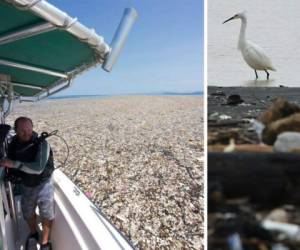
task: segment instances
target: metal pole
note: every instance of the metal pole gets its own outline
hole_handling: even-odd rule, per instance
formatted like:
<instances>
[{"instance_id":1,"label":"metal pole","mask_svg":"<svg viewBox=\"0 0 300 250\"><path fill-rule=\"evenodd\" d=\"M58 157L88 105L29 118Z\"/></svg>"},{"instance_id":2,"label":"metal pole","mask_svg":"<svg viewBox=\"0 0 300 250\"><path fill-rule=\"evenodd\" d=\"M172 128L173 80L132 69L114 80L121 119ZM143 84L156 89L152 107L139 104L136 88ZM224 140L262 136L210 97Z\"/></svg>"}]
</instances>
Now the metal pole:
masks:
<instances>
[{"instance_id":1,"label":"metal pole","mask_svg":"<svg viewBox=\"0 0 300 250\"><path fill-rule=\"evenodd\" d=\"M10 84L14 85L12 86L17 86L25 88L35 89L39 90L43 90L44 88L37 86L18 83L14 82L10 82ZM1 80L0 82L1 84Z\"/></svg>"},{"instance_id":2,"label":"metal pole","mask_svg":"<svg viewBox=\"0 0 300 250\"><path fill-rule=\"evenodd\" d=\"M18 68L22 69L36 72L44 74L46 74L63 78L68 78L68 75L67 75L63 73L46 69L38 67L26 65L26 64L17 63L6 60L0 59L0 64L7 66Z\"/></svg>"},{"instance_id":3,"label":"metal pole","mask_svg":"<svg viewBox=\"0 0 300 250\"><path fill-rule=\"evenodd\" d=\"M8 114L10 111L12 106L11 105L13 98L13 88L11 84L9 84L10 79L10 75L5 75L1 74L0 77L1 81L6 83L4 86L4 90L1 97L1 115L0 120L1 118L1 124L5 124L5 118ZM18 228L19 224L17 218L16 210L15 206L13 190L12 183L9 181L7 181L7 187L6 192L8 196L8 200L10 208L11 215L13 220L13 229L17 239L19 238ZM7 151L7 141L5 138L5 140L2 144L2 149L3 157L6 157ZM9 107L5 110L4 109L4 103L6 98L9 103Z\"/></svg>"},{"instance_id":4,"label":"metal pole","mask_svg":"<svg viewBox=\"0 0 300 250\"><path fill-rule=\"evenodd\" d=\"M125 42L132 27L134 23L138 16L137 11L133 8L126 8L124 12L123 17L120 23L112 41L111 46L111 50L102 66L103 69L109 72L111 71L113 66L117 60L124 46Z\"/></svg>"},{"instance_id":5,"label":"metal pole","mask_svg":"<svg viewBox=\"0 0 300 250\"><path fill-rule=\"evenodd\" d=\"M7 182L7 183L9 199L10 206L12 214L12 217L15 223L16 227L15 231L17 232L18 224L16 212L14 198L13 194L13 190L12 185L10 181Z\"/></svg>"},{"instance_id":6,"label":"metal pole","mask_svg":"<svg viewBox=\"0 0 300 250\"><path fill-rule=\"evenodd\" d=\"M0 45L2 45L8 43L14 42L18 40L30 37L43 33L48 32L52 30L57 29L54 25L48 22L46 23L45 23L29 27L30 28L23 29L0 37Z\"/></svg>"}]
</instances>

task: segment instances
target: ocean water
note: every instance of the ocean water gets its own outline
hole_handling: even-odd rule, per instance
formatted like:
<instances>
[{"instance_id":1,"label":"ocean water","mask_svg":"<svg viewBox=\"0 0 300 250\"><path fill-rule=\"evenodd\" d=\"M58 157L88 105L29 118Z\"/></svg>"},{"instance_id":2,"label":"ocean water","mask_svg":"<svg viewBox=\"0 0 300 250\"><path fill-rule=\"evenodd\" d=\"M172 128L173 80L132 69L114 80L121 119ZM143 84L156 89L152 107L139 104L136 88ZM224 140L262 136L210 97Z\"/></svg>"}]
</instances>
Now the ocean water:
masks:
<instances>
[{"instance_id":1,"label":"ocean water","mask_svg":"<svg viewBox=\"0 0 300 250\"><path fill-rule=\"evenodd\" d=\"M208 67L208 85L221 86L269 86L273 87L281 85L292 87L300 87L300 0L294 0L285 1L279 0L247 0L232 0L228 1L220 0L208 0L208 30L207 45L208 51L207 55ZM247 10L248 22L246 33L247 38L262 47L270 58L277 72L270 71L270 78L267 82L265 72L258 71L259 78L256 82L254 70L249 67L243 59L239 50L237 50L237 46L241 23L240 19L221 24L227 19L235 14Z\"/></svg>"},{"instance_id":2,"label":"ocean water","mask_svg":"<svg viewBox=\"0 0 300 250\"><path fill-rule=\"evenodd\" d=\"M113 95L70 95L56 96L52 96L48 98L49 100L54 99L97 99L102 98L100 99L107 98L114 96L202 96L203 94L203 92L197 91L195 92L173 92L153 93L145 93L133 94Z\"/></svg>"}]
</instances>

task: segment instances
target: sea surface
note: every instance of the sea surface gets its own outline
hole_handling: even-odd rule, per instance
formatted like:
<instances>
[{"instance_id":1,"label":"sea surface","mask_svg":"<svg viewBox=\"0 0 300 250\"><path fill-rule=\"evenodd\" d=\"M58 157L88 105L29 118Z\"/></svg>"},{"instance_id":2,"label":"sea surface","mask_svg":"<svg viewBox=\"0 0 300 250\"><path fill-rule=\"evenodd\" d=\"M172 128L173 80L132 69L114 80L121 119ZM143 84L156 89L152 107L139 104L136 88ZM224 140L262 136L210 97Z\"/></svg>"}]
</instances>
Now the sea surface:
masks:
<instances>
[{"instance_id":1,"label":"sea surface","mask_svg":"<svg viewBox=\"0 0 300 250\"><path fill-rule=\"evenodd\" d=\"M296 0L285 1L279 0L253 0L249 1L245 0L232 0L228 1L218 0L208 0L208 31L207 44L208 52L207 56L208 66L208 85L221 86L279 86L300 87L300 5L300 1ZM259 78L256 82L254 70L249 67L243 59L241 53L237 50L237 46L241 22L239 19L222 24L227 19L231 17L235 14L247 10L248 22L246 33L247 38L262 47L271 59L277 71L271 73L269 81L267 81L265 72L258 71Z\"/></svg>"},{"instance_id":2,"label":"sea surface","mask_svg":"<svg viewBox=\"0 0 300 250\"><path fill-rule=\"evenodd\" d=\"M173 92L155 93L148 93L136 94L132 94L120 95L123 96L202 96L203 94L202 92L198 91L194 92ZM63 95L59 96L52 96L47 99L51 99L93 99L100 99L112 97L113 95ZM115 96L119 96L117 95L115 95Z\"/></svg>"}]
</instances>

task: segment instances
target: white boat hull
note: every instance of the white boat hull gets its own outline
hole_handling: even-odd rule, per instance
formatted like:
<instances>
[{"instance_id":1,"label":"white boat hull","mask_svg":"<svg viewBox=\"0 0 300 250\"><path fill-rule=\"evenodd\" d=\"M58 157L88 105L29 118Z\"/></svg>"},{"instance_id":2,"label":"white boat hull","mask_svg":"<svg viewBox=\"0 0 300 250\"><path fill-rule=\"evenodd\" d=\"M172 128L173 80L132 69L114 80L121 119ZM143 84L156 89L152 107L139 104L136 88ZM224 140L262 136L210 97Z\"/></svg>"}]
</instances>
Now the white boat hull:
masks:
<instances>
[{"instance_id":1,"label":"white boat hull","mask_svg":"<svg viewBox=\"0 0 300 250\"><path fill-rule=\"evenodd\" d=\"M129 242L109 221L101 212L85 195L63 172L58 169L53 172L55 211L55 218L51 234L51 241L54 250L96 250L100 249L109 250L131 250L135 248ZM20 195L14 197L17 222L14 221L12 212L9 208L9 202L5 192L4 183L1 183L1 198L3 202L3 206L0 212L0 220L3 243L2 249L6 249L10 250L15 249L19 250L24 248L26 238L29 233L26 223L23 219L20 204ZM4 214L4 210L9 212Z\"/></svg>"},{"instance_id":2,"label":"white boat hull","mask_svg":"<svg viewBox=\"0 0 300 250\"><path fill-rule=\"evenodd\" d=\"M55 170L53 176L55 191L54 197L55 201L55 221L53 225L52 235L51 238L54 249L75 250L81 250L85 249L89 250L94 249L105 249L109 250L120 249L133 249L132 247L116 228L108 221L100 211L81 191L70 179L59 170Z\"/></svg>"}]
</instances>

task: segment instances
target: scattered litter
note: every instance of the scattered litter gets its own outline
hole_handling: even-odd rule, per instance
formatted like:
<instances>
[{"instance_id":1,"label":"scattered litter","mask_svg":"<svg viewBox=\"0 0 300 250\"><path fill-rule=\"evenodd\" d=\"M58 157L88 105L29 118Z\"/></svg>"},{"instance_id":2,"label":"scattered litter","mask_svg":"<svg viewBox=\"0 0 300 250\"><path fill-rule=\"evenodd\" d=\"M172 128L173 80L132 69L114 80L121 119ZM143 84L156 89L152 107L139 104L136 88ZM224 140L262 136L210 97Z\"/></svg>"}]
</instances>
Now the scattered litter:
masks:
<instances>
[{"instance_id":1,"label":"scattered litter","mask_svg":"<svg viewBox=\"0 0 300 250\"><path fill-rule=\"evenodd\" d=\"M240 103L240 106L248 107L253 105L251 103L247 103L243 102L244 103Z\"/></svg>"},{"instance_id":2,"label":"scattered litter","mask_svg":"<svg viewBox=\"0 0 300 250\"><path fill-rule=\"evenodd\" d=\"M208 111L216 113L225 114L231 117L230 122L235 121L234 125L216 115L218 120L208 121L208 212L208 250L214 250L224 249L229 250L291 250L300 249L300 209L299 205L300 195L300 169L298 165L300 157L295 153L300 153L300 101L295 94L295 90L287 88L282 89L276 88L267 88L262 90L257 88L247 92L242 88L222 88L226 96L233 92L237 93L248 101L237 105L224 105L225 97L208 99ZM295 103L280 99L275 98L284 94ZM251 122L241 122L248 118ZM287 154L282 152L293 152L293 154Z\"/></svg>"},{"instance_id":3,"label":"scattered litter","mask_svg":"<svg viewBox=\"0 0 300 250\"><path fill-rule=\"evenodd\" d=\"M238 233L234 233L228 237L228 242L230 250L243 250L241 239L239 234Z\"/></svg>"},{"instance_id":4,"label":"scattered litter","mask_svg":"<svg viewBox=\"0 0 300 250\"><path fill-rule=\"evenodd\" d=\"M283 244L279 243L277 243L273 245L272 246L271 250L290 250L290 248L289 248Z\"/></svg>"},{"instance_id":5,"label":"scattered litter","mask_svg":"<svg viewBox=\"0 0 300 250\"><path fill-rule=\"evenodd\" d=\"M267 229L266 230L278 232L282 233L286 236L291 240L296 242L300 242L300 228L298 225L285 223L273 221L271 220L264 220L262 223L263 228Z\"/></svg>"},{"instance_id":6,"label":"scattered litter","mask_svg":"<svg viewBox=\"0 0 300 250\"><path fill-rule=\"evenodd\" d=\"M279 120L279 119L287 117L295 113L300 112L300 108L296 105L285 100L281 98L277 98L273 103L267 110L258 117L258 120L262 122L263 124L268 125L275 121Z\"/></svg>"},{"instance_id":7,"label":"scattered litter","mask_svg":"<svg viewBox=\"0 0 300 250\"><path fill-rule=\"evenodd\" d=\"M290 131L296 132L300 132L300 113L295 113L291 115L284 118L282 118L273 122L266 126L266 127L263 132L262 137L262 141L267 144L272 145L273 145L276 140L277 136L278 135L283 132Z\"/></svg>"},{"instance_id":8,"label":"scattered litter","mask_svg":"<svg viewBox=\"0 0 300 250\"><path fill-rule=\"evenodd\" d=\"M218 117L222 120L227 120L232 119L232 117L224 114L222 115L221 115Z\"/></svg>"},{"instance_id":9,"label":"scattered litter","mask_svg":"<svg viewBox=\"0 0 300 250\"><path fill-rule=\"evenodd\" d=\"M219 113L217 112L215 112L209 115L209 119L215 119L219 117Z\"/></svg>"},{"instance_id":10,"label":"scattered litter","mask_svg":"<svg viewBox=\"0 0 300 250\"><path fill-rule=\"evenodd\" d=\"M257 134L260 141L261 143L262 139L262 134L265 127L265 125L261 122L255 119L251 119L250 123L251 125L251 129L253 129Z\"/></svg>"},{"instance_id":11,"label":"scattered litter","mask_svg":"<svg viewBox=\"0 0 300 250\"><path fill-rule=\"evenodd\" d=\"M210 94L212 96L225 96L225 93L223 91L219 90L217 90L217 91Z\"/></svg>"},{"instance_id":12,"label":"scattered litter","mask_svg":"<svg viewBox=\"0 0 300 250\"><path fill-rule=\"evenodd\" d=\"M15 105L13 113L8 117L8 123L13 124L14 119L19 116L28 116L32 118L37 132L58 129L67 141L70 148L70 157L65 167L60 169L66 174L88 195L92 193L91 199L112 222L116 227L134 243L137 250L152 249L187 249L196 250L203 249L204 218L203 167L203 109L202 98L198 96L189 97L179 96L154 96L150 97L142 96L124 96L106 98L46 100L52 104L44 102ZM65 158L62 146L58 144L53 147L55 159L59 160Z\"/></svg>"},{"instance_id":13,"label":"scattered litter","mask_svg":"<svg viewBox=\"0 0 300 250\"><path fill-rule=\"evenodd\" d=\"M235 144L234 139L230 139L230 141L229 145L224 148L224 152L228 152L226 153L230 152L233 152L235 149Z\"/></svg>"},{"instance_id":14,"label":"scattered litter","mask_svg":"<svg viewBox=\"0 0 300 250\"><path fill-rule=\"evenodd\" d=\"M274 145L274 151L279 152L300 152L300 133L298 132L283 132L277 136L277 139Z\"/></svg>"}]
</instances>

